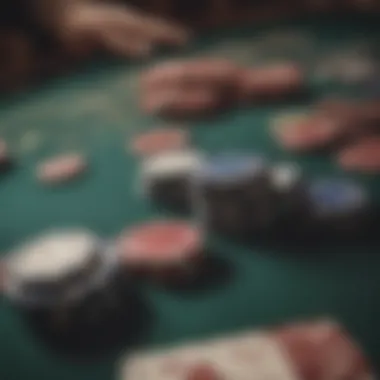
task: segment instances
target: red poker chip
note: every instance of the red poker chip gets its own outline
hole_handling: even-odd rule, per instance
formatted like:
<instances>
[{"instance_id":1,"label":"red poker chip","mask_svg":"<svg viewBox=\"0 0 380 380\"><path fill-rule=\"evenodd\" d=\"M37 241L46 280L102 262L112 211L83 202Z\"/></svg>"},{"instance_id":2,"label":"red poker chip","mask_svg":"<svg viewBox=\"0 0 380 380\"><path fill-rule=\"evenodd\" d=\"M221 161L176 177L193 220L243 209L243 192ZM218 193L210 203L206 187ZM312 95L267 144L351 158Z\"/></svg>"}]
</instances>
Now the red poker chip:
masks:
<instances>
[{"instance_id":1,"label":"red poker chip","mask_svg":"<svg viewBox=\"0 0 380 380\"><path fill-rule=\"evenodd\" d=\"M148 156L156 154L161 152L180 149L187 147L190 139L187 131L176 128L155 128L157 129L147 132L143 133L135 137L132 141L130 147L133 153L139 156Z\"/></svg>"},{"instance_id":2,"label":"red poker chip","mask_svg":"<svg viewBox=\"0 0 380 380\"><path fill-rule=\"evenodd\" d=\"M222 101L220 92L209 88L171 88L165 89L166 88L150 92L141 98L141 108L145 113L170 118L187 118L198 117L202 115L214 113L218 109Z\"/></svg>"},{"instance_id":3,"label":"red poker chip","mask_svg":"<svg viewBox=\"0 0 380 380\"><path fill-rule=\"evenodd\" d=\"M343 149L338 155L337 159L340 166L344 169L348 171L354 171L368 173L378 173L380 170L380 137L368 137L354 144Z\"/></svg>"},{"instance_id":4,"label":"red poker chip","mask_svg":"<svg viewBox=\"0 0 380 380\"><path fill-rule=\"evenodd\" d=\"M163 266L186 263L191 260L200 253L203 243L203 237L201 231L195 226L182 221L157 221L138 226L127 231L121 234L117 244L123 261L128 265L135 266Z\"/></svg>"},{"instance_id":5,"label":"red poker chip","mask_svg":"<svg viewBox=\"0 0 380 380\"><path fill-rule=\"evenodd\" d=\"M37 167L37 177L42 183L51 185L66 182L75 178L79 176L84 173L87 167L87 163L84 157L79 154L74 153L55 157L47 160L41 163Z\"/></svg>"},{"instance_id":6,"label":"red poker chip","mask_svg":"<svg viewBox=\"0 0 380 380\"><path fill-rule=\"evenodd\" d=\"M275 126L274 133L279 142L285 149L293 151L308 151L325 147L332 143L341 134L341 124L332 118L321 116L314 116L312 115L303 119L292 122L281 123Z\"/></svg>"},{"instance_id":7,"label":"red poker chip","mask_svg":"<svg viewBox=\"0 0 380 380\"><path fill-rule=\"evenodd\" d=\"M253 97L259 98L264 97L276 98L274 97L290 94L298 90L303 86L304 76L303 72L296 64L290 63L284 63L261 68L249 68L242 71L238 87L240 88L239 92L242 99Z\"/></svg>"}]
</instances>

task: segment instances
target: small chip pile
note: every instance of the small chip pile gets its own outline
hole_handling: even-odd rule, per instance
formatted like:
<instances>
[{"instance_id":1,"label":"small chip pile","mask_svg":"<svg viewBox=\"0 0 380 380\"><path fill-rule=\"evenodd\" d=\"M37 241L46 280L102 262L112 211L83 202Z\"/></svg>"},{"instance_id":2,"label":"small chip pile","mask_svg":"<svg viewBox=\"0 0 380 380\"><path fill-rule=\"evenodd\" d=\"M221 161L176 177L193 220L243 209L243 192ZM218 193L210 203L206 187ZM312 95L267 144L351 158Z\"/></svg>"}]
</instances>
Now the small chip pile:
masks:
<instances>
[{"instance_id":1,"label":"small chip pile","mask_svg":"<svg viewBox=\"0 0 380 380\"><path fill-rule=\"evenodd\" d=\"M283 63L261 67L240 67L236 64L227 60L217 59L198 59L184 61L164 62L143 73L141 80L141 109L146 113L170 118L197 117L214 113L236 104L246 103L253 104L286 99L302 92L306 88L303 70L295 63Z\"/></svg>"},{"instance_id":2,"label":"small chip pile","mask_svg":"<svg viewBox=\"0 0 380 380\"><path fill-rule=\"evenodd\" d=\"M78 307L85 309L84 325L90 325L92 316L109 313L110 298L114 304L120 271L131 289L135 278L149 279L163 285L193 282L207 264L205 244L208 236L215 233L223 237L246 241L269 243L283 237L295 241L300 237L316 237L313 241L361 235L371 221L371 197L359 183L345 178L306 178L298 165L291 162L271 162L262 154L232 151L209 155L199 151L192 144L189 131L179 126L157 128L134 138L127 147L139 160L139 192L149 203L192 216L192 222L179 218L155 219L124 229L110 242L105 242L94 233L81 230L60 231L45 234L12 250L0 267L0 285L3 292L16 304L27 309L47 311L53 320L57 310L70 317L65 323L74 323ZM304 72L294 62L265 67L243 68L225 60L203 60L164 63L144 73L141 82L141 107L147 113L172 118L202 116L235 104L255 104L286 99L306 90ZM292 327L252 339L244 346L234 345L236 359L249 358L244 365L251 366L249 349L257 344L259 354L267 356L255 363L269 373L266 378L332 380L351 378L355 380L370 379L369 371L361 354L346 338L344 333L335 325L323 324ZM274 133L281 145L290 150L307 151L346 144L337 157L343 168L371 171L380 170L380 138L373 135L380 126L379 102L353 103L337 101L318 104L310 114L293 117L274 124ZM49 159L37 166L36 175L39 181L48 185L62 184L85 173L88 165L84 155L72 153ZM184 373L169 378L188 379L223 379L226 372L235 379L237 366L222 359L220 369L209 364L215 357L200 349L200 358L190 360ZM158 368L147 366L154 373L146 372L143 360L142 367L128 375L128 379L157 378ZM10 161L6 143L0 140L0 169L5 168ZM341 357L354 366L351 372L341 365ZM362 137L360 144L351 147L346 143L354 138ZM88 305L96 306L88 313ZM126 300L115 300L121 304Z\"/></svg>"},{"instance_id":3,"label":"small chip pile","mask_svg":"<svg viewBox=\"0 0 380 380\"><path fill-rule=\"evenodd\" d=\"M380 165L379 153L380 109L380 100L355 101L345 100L326 100L313 106L311 112L276 119L272 125L273 133L280 145L287 150L304 153L324 150L337 151L337 162L344 170L372 173L378 172Z\"/></svg>"},{"instance_id":4,"label":"small chip pile","mask_svg":"<svg viewBox=\"0 0 380 380\"><path fill-rule=\"evenodd\" d=\"M153 204L170 210L190 213L206 232L215 232L225 237L260 240L264 237L276 237L286 232L287 238L296 238L301 235L340 238L347 232L356 235L366 230L371 201L371 197L360 183L344 178L306 178L297 164L289 162L270 163L266 157L256 154L240 152L225 152L211 155L200 152L192 147L184 145L180 150L177 145L159 152L151 146L153 153L141 158L138 182L140 195ZM180 130L173 129L172 133L181 133ZM143 140L144 134L135 138ZM154 135L154 130L145 136ZM294 226L292 231L289 226Z\"/></svg>"}]
</instances>

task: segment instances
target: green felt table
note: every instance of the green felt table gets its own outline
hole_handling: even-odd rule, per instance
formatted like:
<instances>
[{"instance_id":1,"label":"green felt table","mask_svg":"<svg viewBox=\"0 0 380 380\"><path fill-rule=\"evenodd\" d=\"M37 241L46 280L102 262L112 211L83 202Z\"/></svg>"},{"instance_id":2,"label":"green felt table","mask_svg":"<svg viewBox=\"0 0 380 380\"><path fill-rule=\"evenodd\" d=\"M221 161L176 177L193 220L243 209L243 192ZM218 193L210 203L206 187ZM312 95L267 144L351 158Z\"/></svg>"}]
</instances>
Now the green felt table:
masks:
<instances>
[{"instance_id":1,"label":"green felt table","mask_svg":"<svg viewBox=\"0 0 380 380\"><path fill-rule=\"evenodd\" d=\"M84 226L94 230L101 236L111 238L125 227L163 215L140 197L136 187L138 162L126 149L129 140L137 133L164 123L139 114L137 103L137 75L146 63L123 64L115 63L91 67L71 77L61 79L15 99L3 99L0 105L0 133L8 141L17 160L17 167L0 181L0 249L3 253L23 240L51 227ZM353 249L326 247L323 254L312 253L306 244L302 249L303 255L293 255L280 248L246 247L211 236L208 242L211 251L227 264L231 273L225 281L197 292L168 291L156 285L142 284L142 294L153 313L142 344L148 346L177 343L241 329L252 328L317 316L331 316L342 322L365 349L373 361L380 362L380 258L378 249L363 244ZM188 50L181 52L179 56L213 55L230 57L245 62L294 57L311 68L321 54L337 47L347 47L354 43L362 46L380 36L380 27L374 20L326 19L322 20L307 20L260 29L252 27L242 30L222 31L203 37ZM117 349L93 362L72 361L46 346L31 330L17 311L4 298L0 303L0 380L109 380L117 378L118 365L124 349ZM296 160L310 176L342 174L329 157L298 157L282 151L272 139L268 126L271 118L279 113L306 108L309 104L305 101L298 104L234 110L211 120L189 124L196 147L207 152L242 149L261 152L274 160ZM88 175L80 181L54 189L43 188L35 179L35 163L52 154L73 150L87 154L91 163ZM311 77L310 82L316 95L358 93L358 89L332 85ZM380 198L380 183L375 177L358 176L376 198ZM300 43L280 46L278 40L281 33L288 36L296 33ZM272 42L259 44L254 36L269 36ZM277 49L273 44L277 37Z\"/></svg>"}]
</instances>

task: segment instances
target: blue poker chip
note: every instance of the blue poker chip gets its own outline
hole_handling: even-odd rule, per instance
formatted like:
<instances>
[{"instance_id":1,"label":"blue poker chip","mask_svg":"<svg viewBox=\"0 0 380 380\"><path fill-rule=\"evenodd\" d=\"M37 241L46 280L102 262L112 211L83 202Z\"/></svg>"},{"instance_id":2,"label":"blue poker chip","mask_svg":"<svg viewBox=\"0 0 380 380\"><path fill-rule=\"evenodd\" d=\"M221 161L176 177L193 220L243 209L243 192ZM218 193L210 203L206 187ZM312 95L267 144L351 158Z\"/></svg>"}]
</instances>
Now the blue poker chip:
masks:
<instances>
[{"instance_id":1,"label":"blue poker chip","mask_svg":"<svg viewBox=\"0 0 380 380\"><path fill-rule=\"evenodd\" d=\"M358 212L367 207L369 200L368 194L362 186L354 182L347 180L334 179L332 180L325 179L312 182L309 187L309 195L312 206L317 215L322 216L327 216L344 215Z\"/></svg>"},{"instance_id":2,"label":"blue poker chip","mask_svg":"<svg viewBox=\"0 0 380 380\"><path fill-rule=\"evenodd\" d=\"M226 153L213 156L208 158L200 170L196 174L196 179L200 181L201 183L218 185L229 184L243 180L247 178L253 178L263 174L266 169L266 164L263 157L254 155L233 153Z\"/></svg>"}]
</instances>

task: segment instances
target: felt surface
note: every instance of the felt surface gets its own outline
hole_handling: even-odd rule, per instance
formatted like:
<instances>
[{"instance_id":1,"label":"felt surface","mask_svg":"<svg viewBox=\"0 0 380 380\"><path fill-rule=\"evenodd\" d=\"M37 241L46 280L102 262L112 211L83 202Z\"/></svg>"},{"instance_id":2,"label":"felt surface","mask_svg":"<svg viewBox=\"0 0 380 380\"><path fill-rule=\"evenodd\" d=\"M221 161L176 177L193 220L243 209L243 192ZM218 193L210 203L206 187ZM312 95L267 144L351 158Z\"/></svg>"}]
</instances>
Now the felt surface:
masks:
<instances>
[{"instance_id":1,"label":"felt surface","mask_svg":"<svg viewBox=\"0 0 380 380\"><path fill-rule=\"evenodd\" d=\"M35 234L52 227L87 226L103 237L111 238L127 226L163 215L140 197L135 188L139 162L125 149L134 134L164 123L141 115L137 105L138 73L145 63L98 65L71 77L62 79L15 99L3 99L0 105L0 134L9 142L17 163L15 170L2 178L0 184L0 251L5 254L9 249ZM340 247L326 246L314 253L307 244L301 248L302 254L295 254L280 247L243 246L211 236L208 241L209 249L228 270L217 284L206 286L198 291L168 291L157 285L141 284L142 295L152 312L144 327L140 343L147 346L173 343L241 329L264 326L316 316L330 316L342 322L368 353L372 360L380 362L380 285L378 248L365 243L355 247ZM369 42L379 37L380 26L373 20L326 20L322 21L309 20L259 29L253 27L237 31L223 31L204 37L182 55L228 56L242 62L262 62L292 58L300 60L310 71L309 80L316 98L329 94L366 95L360 86L344 86L326 81L316 74L316 65L326 53L355 47L366 50ZM117 378L118 362L121 353L129 348L127 336L118 348L90 363L69 360L44 343L27 325L19 312L4 299L0 303L0 378L6 380L46 380L108 380ZM296 156L282 151L272 138L269 127L270 119L282 113L308 108L309 100L303 100L297 103L233 110L210 120L192 123L191 130L196 147L207 152L229 150L258 152L273 160L296 160L310 176L342 175L328 156ZM89 156L90 170L84 178L69 185L52 189L41 186L35 179L35 164L49 155L77 150ZM380 197L380 182L374 177L357 176L376 199Z\"/></svg>"}]
</instances>

